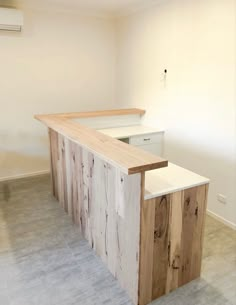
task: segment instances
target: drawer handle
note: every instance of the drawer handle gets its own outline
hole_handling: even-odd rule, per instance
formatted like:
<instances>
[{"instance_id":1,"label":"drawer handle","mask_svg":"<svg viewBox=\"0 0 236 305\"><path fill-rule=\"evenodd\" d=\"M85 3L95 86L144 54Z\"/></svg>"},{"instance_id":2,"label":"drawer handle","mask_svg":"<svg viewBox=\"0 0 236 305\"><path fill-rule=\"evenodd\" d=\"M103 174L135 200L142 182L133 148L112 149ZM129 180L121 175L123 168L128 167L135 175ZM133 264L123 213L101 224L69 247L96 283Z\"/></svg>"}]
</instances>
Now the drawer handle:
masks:
<instances>
[{"instance_id":1,"label":"drawer handle","mask_svg":"<svg viewBox=\"0 0 236 305\"><path fill-rule=\"evenodd\" d=\"M144 141L150 141L152 139L148 138L144 138Z\"/></svg>"}]
</instances>

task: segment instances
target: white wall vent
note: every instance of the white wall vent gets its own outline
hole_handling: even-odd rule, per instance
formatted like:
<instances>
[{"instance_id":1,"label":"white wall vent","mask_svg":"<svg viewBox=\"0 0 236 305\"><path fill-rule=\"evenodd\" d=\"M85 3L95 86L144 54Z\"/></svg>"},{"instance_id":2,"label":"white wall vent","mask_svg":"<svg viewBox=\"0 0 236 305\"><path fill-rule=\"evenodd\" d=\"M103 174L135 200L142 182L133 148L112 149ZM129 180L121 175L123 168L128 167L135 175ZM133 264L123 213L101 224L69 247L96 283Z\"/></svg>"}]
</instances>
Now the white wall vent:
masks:
<instances>
[{"instance_id":1,"label":"white wall vent","mask_svg":"<svg viewBox=\"0 0 236 305\"><path fill-rule=\"evenodd\" d=\"M23 22L23 12L19 10L10 8L0 8L0 30L11 31L20 31L22 30Z\"/></svg>"}]
</instances>

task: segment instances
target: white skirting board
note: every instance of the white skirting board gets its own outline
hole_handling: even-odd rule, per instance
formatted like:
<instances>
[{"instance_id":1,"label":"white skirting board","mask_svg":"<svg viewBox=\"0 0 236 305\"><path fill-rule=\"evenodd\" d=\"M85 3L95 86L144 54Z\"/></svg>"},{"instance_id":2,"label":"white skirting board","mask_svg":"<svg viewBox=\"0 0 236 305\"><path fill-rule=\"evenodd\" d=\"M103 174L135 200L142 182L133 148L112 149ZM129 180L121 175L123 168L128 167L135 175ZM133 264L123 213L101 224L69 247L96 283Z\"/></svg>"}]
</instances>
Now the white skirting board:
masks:
<instances>
[{"instance_id":1,"label":"white skirting board","mask_svg":"<svg viewBox=\"0 0 236 305\"><path fill-rule=\"evenodd\" d=\"M45 175L50 173L50 170L44 170L42 171L35 172L29 173L27 173L19 175L14 176L4 177L0 178L0 182L13 180L25 178L37 176ZM229 227L233 229L234 230L236 230L236 224L233 223L216 214L209 210L207 210L207 214L217 220Z\"/></svg>"},{"instance_id":2,"label":"white skirting board","mask_svg":"<svg viewBox=\"0 0 236 305\"><path fill-rule=\"evenodd\" d=\"M41 171L28 173L17 175L5 177L0 177L0 182L13 180L26 178L30 177L34 177L48 174L50 173L50 170L45 170Z\"/></svg>"},{"instance_id":3,"label":"white skirting board","mask_svg":"<svg viewBox=\"0 0 236 305\"><path fill-rule=\"evenodd\" d=\"M207 214L220 222L229 227L233 229L234 230L236 230L236 224L233 223L220 216L216 214L211 211L207 210Z\"/></svg>"}]
</instances>

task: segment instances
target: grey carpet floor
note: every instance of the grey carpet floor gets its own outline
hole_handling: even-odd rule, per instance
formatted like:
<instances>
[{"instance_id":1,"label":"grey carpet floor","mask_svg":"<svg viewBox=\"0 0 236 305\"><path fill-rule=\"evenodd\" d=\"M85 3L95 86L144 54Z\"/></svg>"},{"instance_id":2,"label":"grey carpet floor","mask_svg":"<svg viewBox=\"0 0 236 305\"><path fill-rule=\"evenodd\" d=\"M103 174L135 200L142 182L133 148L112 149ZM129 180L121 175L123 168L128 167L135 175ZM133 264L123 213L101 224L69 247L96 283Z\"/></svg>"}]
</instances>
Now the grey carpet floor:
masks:
<instances>
[{"instance_id":1,"label":"grey carpet floor","mask_svg":"<svg viewBox=\"0 0 236 305\"><path fill-rule=\"evenodd\" d=\"M128 297L100 260L89 247L87 243L51 194L50 181L48 175L29 179L0 183L0 305L104 305L108 304L117 305L133 305ZM236 305L236 232L207 216L205 235L202 277L153 302L152 305Z\"/></svg>"}]
</instances>

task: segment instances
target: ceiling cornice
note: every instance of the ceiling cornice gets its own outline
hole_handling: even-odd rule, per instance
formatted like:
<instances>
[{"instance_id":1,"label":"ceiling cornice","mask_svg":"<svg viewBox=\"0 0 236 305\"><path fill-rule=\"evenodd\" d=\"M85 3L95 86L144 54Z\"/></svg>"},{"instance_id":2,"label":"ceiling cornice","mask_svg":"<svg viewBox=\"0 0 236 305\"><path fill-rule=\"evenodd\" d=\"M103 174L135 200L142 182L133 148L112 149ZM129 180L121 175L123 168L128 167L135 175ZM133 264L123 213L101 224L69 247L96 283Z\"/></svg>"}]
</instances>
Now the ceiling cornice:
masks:
<instances>
[{"instance_id":1,"label":"ceiling cornice","mask_svg":"<svg viewBox=\"0 0 236 305\"><path fill-rule=\"evenodd\" d=\"M36 3L29 0L9 0L7 7L11 7L18 8L23 10L44 11L62 13L67 13L78 14L82 16L101 18L110 19L118 19L139 13L139 12L155 6L159 5L164 2L169 0L144 0L140 1L135 4L127 5L125 8L109 10L110 9L92 9L76 6L69 6L68 1L64 4L61 3L55 7L53 4L42 1L37 1L37 5ZM0 6L4 6L5 0L0 0Z\"/></svg>"}]
</instances>

